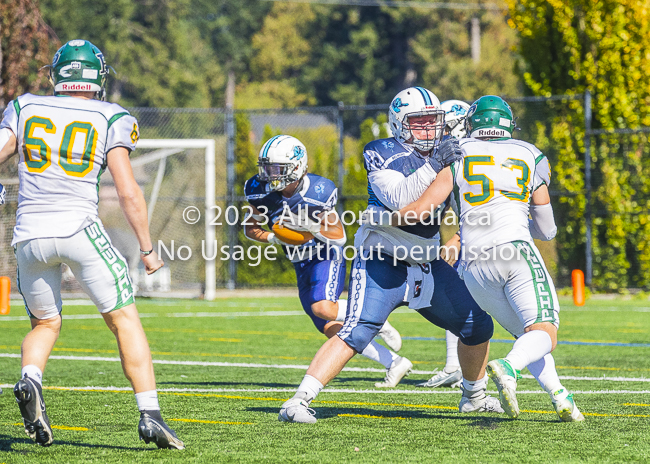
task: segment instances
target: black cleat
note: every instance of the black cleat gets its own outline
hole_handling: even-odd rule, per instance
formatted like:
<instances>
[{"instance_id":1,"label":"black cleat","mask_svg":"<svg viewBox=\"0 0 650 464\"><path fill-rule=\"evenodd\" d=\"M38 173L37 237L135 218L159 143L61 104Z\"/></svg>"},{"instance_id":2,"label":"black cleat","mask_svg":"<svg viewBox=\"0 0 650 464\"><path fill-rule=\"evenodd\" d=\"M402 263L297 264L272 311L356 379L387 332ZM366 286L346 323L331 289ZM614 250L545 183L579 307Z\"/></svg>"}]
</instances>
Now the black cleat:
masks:
<instances>
[{"instance_id":1,"label":"black cleat","mask_svg":"<svg viewBox=\"0 0 650 464\"><path fill-rule=\"evenodd\" d=\"M42 386L26 375L14 386L14 392L23 420L25 428L25 432L38 444L45 447L50 446L53 442L53 436L42 395Z\"/></svg>"},{"instance_id":2,"label":"black cleat","mask_svg":"<svg viewBox=\"0 0 650 464\"><path fill-rule=\"evenodd\" d=\"M169 428L162 418L160 411L156 410L142 410L138 428L140 439L147 443L154 442L158 448L176 449L181 450L185 448L184 443L178 438L173 430Z\"/></svg>"}]
</instances>

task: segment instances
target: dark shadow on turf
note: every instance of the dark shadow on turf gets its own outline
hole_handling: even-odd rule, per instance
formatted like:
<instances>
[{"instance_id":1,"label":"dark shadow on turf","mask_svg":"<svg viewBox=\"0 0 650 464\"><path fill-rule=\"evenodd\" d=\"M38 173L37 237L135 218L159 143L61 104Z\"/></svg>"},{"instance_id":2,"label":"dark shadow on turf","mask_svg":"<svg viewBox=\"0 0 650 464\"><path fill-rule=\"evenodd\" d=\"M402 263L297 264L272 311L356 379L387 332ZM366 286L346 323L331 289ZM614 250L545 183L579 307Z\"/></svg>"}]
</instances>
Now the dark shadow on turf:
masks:
<instances>
[{"instance_id":1,"label":"dark shadow on turf","mask_svg":"<svg viewBox=\"0 0 650 464\"><path fill-rule=\"evenodd\" d=\"M128 451L152 451L157 450L157 447L131 447L93 444L56 440L56 436L52 446L55 447L59 445L67 445L85 448L97 448ZM36 449L41 448L30 439L26 438L17 438L7 435L0 434L0 451L24 454L31 452L31 451L11 449L13 444L28 444L34 446L36 451Z\"/></svg>"},{"instance_id":2,"label":"dark shadow on turf","mask_svg":"<svg viewBox=\"0 0 650 464\"><path fill-rule=\"evenodd\" d=\"M388 419L392 418L423 419L439 419L462 420L475 419L471 417L454 413L447 414L435 413L431 413L414 410L382 410L362 408L348 408L320 407L316 406L316 419L328 419L336 417L342 414L364 415L373 416L381 416ZM272 414L276 416L279 412L279 408L263 407L252 407L247 409L248 411ZM343 417L347 419L362 419L364 418L347 417Z\"/></svg>"},{"instance_id":3,"label":"dark shadow on turf","mask_svg":"<svg viewBox=\"0 0 650 464\"><path fill-rule=\"evenodd\" d=\"M296 388L299 386L297 384L273 383L249 382L177 382L158 382L158 385L183 385L206 386L225 386L232 387L251 386L255 386L273 388Z\"/></svg>"}]
</instances>

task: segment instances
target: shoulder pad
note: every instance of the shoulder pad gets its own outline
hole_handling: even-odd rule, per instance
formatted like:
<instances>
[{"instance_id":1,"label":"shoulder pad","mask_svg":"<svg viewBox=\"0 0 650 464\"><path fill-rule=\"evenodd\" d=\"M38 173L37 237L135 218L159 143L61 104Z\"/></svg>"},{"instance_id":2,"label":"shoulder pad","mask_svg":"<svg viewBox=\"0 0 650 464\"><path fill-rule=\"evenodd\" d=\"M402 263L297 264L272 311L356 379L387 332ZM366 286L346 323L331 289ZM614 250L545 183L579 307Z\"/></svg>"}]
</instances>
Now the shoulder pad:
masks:
<instances>
[{"instance_id":1,"label":"shoulder pad","mask_svg":"<svg viewBox=\"0 0 650 464\"><path fill-rule=\"evenodd\" d=\"M333 207L336 202L336 196L337 188L332 180L313 174L307 174L310 184L308 189L303 198L304 198L307 203L310 203L324 207L329 208Z\"/></svg>"},{"instance_id":2,"label":"shoulder pad","mask_svg":"<svg viewBox=\"0 0 650 464\"><path fill-rule=\"evenodd\" d=\"M244 193L248 201L262 198L267 195L266 188L266 183L259 180L257 173L256 175L247 180L244 187Z\"/></svg>"}]
</instances>

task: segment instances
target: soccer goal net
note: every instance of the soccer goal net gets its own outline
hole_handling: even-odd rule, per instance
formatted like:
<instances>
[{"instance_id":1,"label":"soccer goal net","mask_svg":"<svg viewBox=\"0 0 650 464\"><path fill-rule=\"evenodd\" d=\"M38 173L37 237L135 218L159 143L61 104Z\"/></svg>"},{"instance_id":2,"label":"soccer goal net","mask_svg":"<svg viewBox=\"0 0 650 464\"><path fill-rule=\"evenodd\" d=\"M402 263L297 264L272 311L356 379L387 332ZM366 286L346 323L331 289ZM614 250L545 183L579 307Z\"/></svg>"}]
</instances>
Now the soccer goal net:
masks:
<instances>
[{"instance_id":1,"label":"soccer goal net","mask_svg":"<svg viewBox=\"0 0 650 464\"><path fill-rule=\"evenodd\" d=\"M212 249L218 232L212 224L215 210L217 181L225 185L225 171L218 174L215 165L215 139L141 139L130 160L135 178L144 193L147 202L149 226L155 250L161 249L165 267L153 274L147 276L140 258L139 244L122 213L113 180L108 169L101 177L99 192L99 215L114 245L126 257L137 294L143 296L196 297L203 295L206 299L214 299L219 262L214 260L205 260L202 255L213 256ZM12 293L16 292L16 264L13 251L10 246L17 204L18 190L17 170L14 163L6 163L11 165L0 170L0 182L6 186L8 203L0 208L0 275L8 275L12 280ZM62 292L79 293L81 288L65 265L63 269Z\"/></svg>"}]
</instances>

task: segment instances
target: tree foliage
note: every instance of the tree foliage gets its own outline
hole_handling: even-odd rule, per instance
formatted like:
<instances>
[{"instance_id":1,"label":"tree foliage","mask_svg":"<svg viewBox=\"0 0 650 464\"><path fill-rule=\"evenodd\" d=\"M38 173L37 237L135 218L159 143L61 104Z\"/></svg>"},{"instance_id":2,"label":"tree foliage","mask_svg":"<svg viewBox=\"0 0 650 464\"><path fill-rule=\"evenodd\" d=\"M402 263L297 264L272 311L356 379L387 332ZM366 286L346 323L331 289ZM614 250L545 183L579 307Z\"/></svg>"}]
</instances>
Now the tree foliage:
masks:
<instances>
[{"instance_id":1,"label":"tree foliage","mask_svg":"<svg viewBox=\"0 0 650 464\"><path fill-rule=\"evenodd\" d=\"M38 70L47 63L53 48L57 43L56 37L51 44L49 31L39 12L38 0L0 0L0 105L4 106L11 100L20 95L27 92L38 92L48 87L47 72Z\"/></svg>"},{"instance_id":2,"label":"tree foliage","mask_svg":"<svg viewBox=\"0 0 650 464\"><path fill-rule=\"evenodd\" d=\"M518 69L528 89L535 95L578 94L588 89L593 95L593 128L615 129L650 126L650 10L647 2L640 0L565 1L509 0L510 18L509 23L519 36L519 51L523 59ZM650 245L648 241L650 229L647 213L650 206L650 166L646 136L593 136L592 162L594 227L592 239L594 244L594 286L612 291L628 287L650 287ZM562 269L565 275L573 268L583 266L585 224L584 138L585 132L583 107L580 101L575 101L547 128L555 163L555 184L570 194L559 199L560 225L558 245Z\"/></svg>"}]
</instances>

